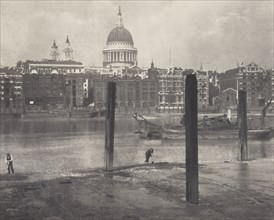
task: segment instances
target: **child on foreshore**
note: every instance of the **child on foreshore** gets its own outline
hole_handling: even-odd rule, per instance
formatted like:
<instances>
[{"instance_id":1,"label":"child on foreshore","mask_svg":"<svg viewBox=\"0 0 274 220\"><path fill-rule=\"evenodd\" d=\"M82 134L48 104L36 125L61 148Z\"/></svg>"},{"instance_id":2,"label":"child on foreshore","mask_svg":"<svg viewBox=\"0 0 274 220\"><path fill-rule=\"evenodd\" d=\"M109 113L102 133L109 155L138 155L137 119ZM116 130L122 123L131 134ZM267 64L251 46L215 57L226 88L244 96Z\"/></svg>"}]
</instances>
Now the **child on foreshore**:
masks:
<instances>
[{"instance_id":1,"label":"child on foreshore","mask_svg":"<svg viewBox=\"0 0 274 220\"><path fill-rule=\"evenodd\" d=\"M6 158L5 156L5 161L8 167L7 166L7 170L8 174L12 173L13 174L14 173L13 162L13 158L11 154L9 153L8 152Z\"/></svg>"}]
</instances>

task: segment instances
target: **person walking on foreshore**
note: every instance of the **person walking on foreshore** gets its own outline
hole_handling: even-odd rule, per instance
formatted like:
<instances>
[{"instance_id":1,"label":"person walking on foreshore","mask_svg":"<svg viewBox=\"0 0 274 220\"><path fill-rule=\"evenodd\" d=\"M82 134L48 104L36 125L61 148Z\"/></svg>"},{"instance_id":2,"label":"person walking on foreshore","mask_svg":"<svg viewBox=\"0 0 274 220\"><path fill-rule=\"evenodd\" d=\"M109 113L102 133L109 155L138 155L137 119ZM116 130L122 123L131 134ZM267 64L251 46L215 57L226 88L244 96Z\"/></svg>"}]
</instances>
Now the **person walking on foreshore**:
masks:
<instances>
[{"instance_id":1,"label":"person walking on foreshore","mask_svg":"<svg viewBox=\"0 0 274 220\"><path fill-rule=\"evenodd\" d=\"M8 174L12 173L13 174L14 173L13 162L13 158L11 154L9 153L7 153L7 156L5 158L5 162L6 162L8 167L7 170Z\"/></svg>"}]
</instances>

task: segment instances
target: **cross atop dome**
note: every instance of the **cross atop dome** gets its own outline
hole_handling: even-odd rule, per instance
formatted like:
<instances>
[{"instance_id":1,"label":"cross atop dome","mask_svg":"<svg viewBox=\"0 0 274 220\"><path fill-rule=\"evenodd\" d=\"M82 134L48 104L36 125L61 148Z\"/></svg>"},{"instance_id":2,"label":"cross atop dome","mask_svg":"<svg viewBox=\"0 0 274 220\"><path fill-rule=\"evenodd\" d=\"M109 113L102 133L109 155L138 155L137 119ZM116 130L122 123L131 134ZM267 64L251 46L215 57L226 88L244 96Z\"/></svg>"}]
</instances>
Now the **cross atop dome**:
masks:
<instances>
[{"instance_id":1,"label":"cross atop dome","mask_svg":"<svg viewBox=\"0 0 274 220\"><path fill-rule=\"evenodd\" d=\"M117 22L117 26L119 27L123 27L123 19L120 6L119 7L118 15Z\"/></svg>"}]
</instances>

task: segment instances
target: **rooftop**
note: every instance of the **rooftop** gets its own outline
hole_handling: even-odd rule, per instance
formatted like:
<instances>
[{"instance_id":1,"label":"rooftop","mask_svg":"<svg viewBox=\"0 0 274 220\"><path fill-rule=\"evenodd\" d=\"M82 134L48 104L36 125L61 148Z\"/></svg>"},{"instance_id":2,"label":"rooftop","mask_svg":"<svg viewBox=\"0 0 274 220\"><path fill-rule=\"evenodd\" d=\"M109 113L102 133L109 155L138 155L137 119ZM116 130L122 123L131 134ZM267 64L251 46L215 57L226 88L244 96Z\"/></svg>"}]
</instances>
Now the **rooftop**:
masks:
<instances>
[{"instance_id":1,"label":"rooftop","mask_svg":"<svg viewBox=\"0 0 274 220\"><path fill-rule=\"evenodd\" d=\"M57 64L72 65L84 65L80 62L79 62L71 60L63 60L57 61L55 60L45 59L41 61L30 61L32 60L26 61L30 64Z\"/></svg>"}]
</instances>

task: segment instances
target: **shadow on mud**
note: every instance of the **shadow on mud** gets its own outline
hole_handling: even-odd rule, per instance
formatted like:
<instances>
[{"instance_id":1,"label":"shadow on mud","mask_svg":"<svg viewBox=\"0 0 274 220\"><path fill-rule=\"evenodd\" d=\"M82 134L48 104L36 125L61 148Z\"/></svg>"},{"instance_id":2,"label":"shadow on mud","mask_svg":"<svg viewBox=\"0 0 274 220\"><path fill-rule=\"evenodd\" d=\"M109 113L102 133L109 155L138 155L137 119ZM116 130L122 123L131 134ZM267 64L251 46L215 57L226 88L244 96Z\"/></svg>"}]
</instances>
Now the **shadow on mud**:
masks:
<instances>
[{"instance_id":1,"label":"shadow on mud","mask_svg":"<svg viewBox=\"0 0 274 220\"><path fill-rule=\"evenodd\" d=\"M13 180L11 181L21 180L25 180L27 179L29 175L19 174L1 174L0 177L0 181L9 181Z\"/></svg>"},{"instance_id":2,"label":"shadow on mud","mask_svg":"<svg viewBox=\"0 0 274 220\"><path fill-rule=\"evenodd\" d=\"M176 167L185 168L185 163L172 163L164 162L161 162L157 163L152 163L138 164L127 166L121 166L113 169L113 171L118 171L126 169L137 168L145 168L147 167L157 169L173 169L171 168Z\"/></svg>"}]
</instances>

